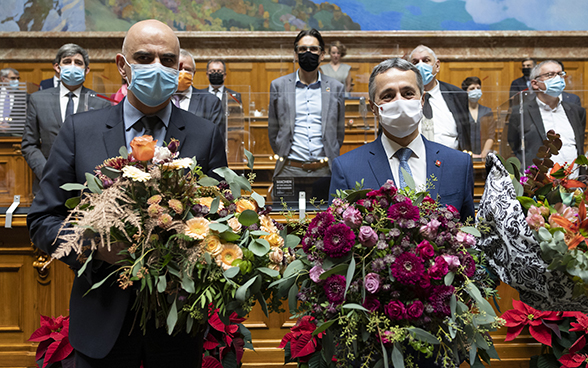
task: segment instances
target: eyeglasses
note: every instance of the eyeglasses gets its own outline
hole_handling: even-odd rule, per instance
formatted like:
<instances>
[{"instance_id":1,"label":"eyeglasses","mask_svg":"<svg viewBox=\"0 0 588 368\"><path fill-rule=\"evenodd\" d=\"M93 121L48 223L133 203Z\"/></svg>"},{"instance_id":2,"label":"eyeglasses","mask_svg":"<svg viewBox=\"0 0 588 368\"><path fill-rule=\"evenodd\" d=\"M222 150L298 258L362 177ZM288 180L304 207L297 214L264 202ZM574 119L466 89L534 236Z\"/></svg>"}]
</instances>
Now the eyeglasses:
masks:
<instances>
[{"instance_id":1,"label":"eyeglasses","mask_svg":"<svg viewBox=\"0 0 588 368\"><path fill-rule=\"evenodd\" d=\"M557 74L558 75L563 78L565 77L567 73L564 71L560 71L562 72L550 72L538 75L537 77L545 77L546 81L548 79L554 78Z\"/></svg>"},{"instance_id":2,"label":"eyeglasses","mask_svg":"<svg viewBox=\"0 0 588 368\"><path fill-rule=\"evenodd\" d=\"M319 46L304 46L300 45L302 46L296 46L296 49L297 53L304 53L308 51L309 51L314 54L317 54L321 52L322 48Z\"/></svg>"}]
</instances>

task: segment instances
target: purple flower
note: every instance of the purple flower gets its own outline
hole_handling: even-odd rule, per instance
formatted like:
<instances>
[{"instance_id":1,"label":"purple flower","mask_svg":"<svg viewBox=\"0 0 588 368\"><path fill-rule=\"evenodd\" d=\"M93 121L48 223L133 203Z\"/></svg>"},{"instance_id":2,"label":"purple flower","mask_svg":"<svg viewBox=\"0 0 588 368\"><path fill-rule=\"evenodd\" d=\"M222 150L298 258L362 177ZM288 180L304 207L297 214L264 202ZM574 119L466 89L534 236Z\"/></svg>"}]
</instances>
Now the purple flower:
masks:
<instances>
[{"instance_id":1,"label":"purple flower","mask_svg":"<svg viewBox=\"0 0 588 368\"><path fill-rule=\"evenodd\" d=\"M394 204L389 207L387 212L390 219L394 221L401 219L411 220L418 221L420 216L418 207L413 205L410 199L406 198L405 201Z\"/></svg>"},{"instance_id":2,"label":"purple flower","mask_svg":"<svg viewBox=\"0 0 588 368\"><path fill-rule=\"evenodd\" d=\"M398 282L405 285L413 285L420 280L425 270L422 259L412 253L406 252L396 258L395 262L391 265L391 272Z\"/></svg>"},{"instance_id":3,"label":"purple flower","mask_svg":"<svg viewBox=\"0 0 588 368\"><path fill-rule=\"evenodd\" d=\"M451 314L450 305L450 298L453 294L456 289L452 286L439 285L434 287L429 298L429 301L435 312L435 313L439 313L447 316Z\"/></svg>"},{"instance_id":4,"label":"purple flower","mask_svg":"<svg viewBox=\"0 0 588 368\"><path fill-rule=\"evenodd\" d=\"M372 296L367 296L365 300L362 305L363 307L367 309L371 312L375 312L380 310L381 305L378 299Z\"/></svg>"},{"instance_id":5,"label":"purple flower","mask_svg":"<svg viewBox=\"0 0 588 368\"><path fill-rule=\"evenodd\" d=\"M415 300L407 309L407 317L410 319L417 319L422 316L424 310L424 306L422 302L419 300Z\"/></svg>"},{"instance_id":6,"label":"purple flower","mask_svg":"<svg viewBox=\"0 0 588 368\"><path fill-rule=\"evenodd\" d=\"M435 258L435 262L433 266L429 268L428 273L430 277L434 279L439 280L445 276L448 272L448 265L446 261L442 256L439 256Z\"/></svg>"},{"instance_id":7,"label":"purple flower","mask_svg":"<svg viewBox=\"0 0 588 368\"><path fill-rule=\"evenodd\" d=\"M406 314L406 310L404 304L400 301L395 300L397 301L391 301L384 307L386 316L387 316L391 319L395 319L396 320L400 319L404 319Z\"/></svg>"},{"instance_id":8,"label":"purple flower","mask_svg":"<svg viewBox=\"0 0 588 368\"><path fill-rule=\"evenodd\" d=\"M380 258L377 258L373 260L371 264L371 267L374 272L380 272L384 270L386 266L384 259Z\"/></svg>"},{"instance_id":9,"label":"purple flower","mask_svg":"<svg viewBox=\"0 0 588 368\"><path fill-rule=\"evenodd\" d=\"M332 275L327 278L323 287L328 301L334 304L340 304L344 301L344 297L346 282L346 278L341 275Z\"/></svg>"},{"instance_id":10,"label":"purple flower","mask_svg":"<svg viewBox=\"0 0 588 368\"><path fill-rule=\"evenodd\" d=\"M302 244L303 251L308 254L313 244L313 239L312 237L307 235L307 236L304 237L301 242Z\"/></svg>"},{"instance_id":11,"label":"purple flower","mask_svg":"<svg viewBox=\"0 0 588 368\"><path fill-rule=\"evenodd\" d=\"M347 254L353 247L355 239L355 233L347 226L345 224L339 223L328 228L325 233L324 238L324 252L330 257L335 258L339 258Z\"/></svg>"},{"instance_id":12,"label":"purple flower","mask_svg":"<svg viewBox=\"0 0 588 368\"><path fill-rule=\"evenodd\" d=\"M361 212L354 207L348 207L343 213L342 217L345 224L350 227L355 229L356 228L360 226L362 222L362 217Z\"/></svg>"},{"instance_id":13,"label":"purple flower","mask_svg":"<svg viewBox=\"0 0 588 368\"><path fill-rule=\"evenodd\" d=\"M463 252L463 256L462 263L464 266L464 272L467 277L471 277L475 274L476 270L476 265L474 260L472 256L467 252Z\"/></svg>"},{"instance_id":14,"label":"purple flower","mask_svg":"<svg viewBox=\"0 0 588 368\"><path fill-rule=\"evenodd\" d=\"M316 215L311 222L308 227L307 234L315 238L324 236L326 229L335 221L334 217L331 213L327 212L321 212Z\"/></svg>"},{"instance_id":15,"label":"purple flower","mask_svg":"<svg viewBox=\"0 0 588 368\"><path fill-rule=\"evenodd\" d=\"M446 263L447 261L448 268L454 271L460 266L460 261L458 257L454 255L445 255L447 254L441 256L445 259Z\"/></svg>"},{"instance_id":16,"label":"purple flower","mask_svg":"<svg viewBox=\"0 0 588 368\"><path fill-rule=\"evenodd\" d=\"M320 277L320 275L324 273L326 271L319 265L315 265L315 266L311 268L309 272L310 276L310 279L316 283L317 283L321 282Z\"/></svg>"},{"instance_id":17,"label":"purple flower","mask_svg":"<svg viewBox=\"0 0 588 368\"><path fill-rule=\"evenodd\" d=\"M370 293L373 294L377 292L379 290L381 278L380 277L377 273L368 273L365 278L364 285L365 289Z\"/></svg>"},{"instance_id":18,"label":"purple flower","mask_svg":"<svg viewBox=\"0 0 588 368\"><path fill-rule=\"evenodd\" d=\"M460 214L456 207L455 207L451 205L446 205L447 208L454 217L455 218L459 219L460 218Z\"/></svg>"},{"instance_id":19,"label":"purple flower","mask_svg":"<svg viewBox=\"0 0 588 368\"><path fill-rule=\"evenodd\" d=\"M435 253L433 247L427 240L423 240L418 244L417 248L417 252L421 257L425 259L429 259L433 257Z\"/></svg>"},{"instance_id":20,"label":"purple flower","mask_svg":"<svg viewBox=\"0 0 588 368\"><path fill-rule=\"evenodd\" d=\"M376 243L378 241L378 237L375 231L369 226L361 226L359 230L359 240L364 246L369 247L373 247Z\"/></svg>"},{"instance_id":21,"label":"purple flower","mask_svg":"<svg viewBox=\"0 0 588 368\"><path fill-rule=\"evenodd\" d=\"M456 236L456 240L461 243L468 246L472 246L475 245L476 241L475 237L473 235L460 231L459 231Z\"/></svg>"},{"instance_id":22,"label":"purple flower","mask_svg":"<svg viewBox=\"0 0 588 368\"><path fill-rule=\"evenodd\" d=\"M431 219L428 223L420 228L420 233L426 238L430 240L431 240L437 235L437 231L439 227L442 223L435 219Z\"/></svg>"},{"instance_id":23,"label":"purple flower","mask_svg":"<svg viewBox=\"0 0 588 368\"><path fill-rule=\"evenodd\" d=\"M521 176L520 179L520 183L521 185L525 185L528 181L530 179L526 176Z\"/></svg>"}]
</instances>

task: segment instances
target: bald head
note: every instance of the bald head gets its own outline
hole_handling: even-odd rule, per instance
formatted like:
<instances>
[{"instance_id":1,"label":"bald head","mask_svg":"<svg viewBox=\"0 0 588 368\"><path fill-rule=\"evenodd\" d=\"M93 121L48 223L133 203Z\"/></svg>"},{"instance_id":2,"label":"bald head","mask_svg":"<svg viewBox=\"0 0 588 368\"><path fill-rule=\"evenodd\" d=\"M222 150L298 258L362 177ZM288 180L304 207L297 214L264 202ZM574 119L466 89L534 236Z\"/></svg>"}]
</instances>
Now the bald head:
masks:
<instances>
[{"instance_id":1,"label":"bald head","mask_svg":"<svg viewBox=\"0 0 588 368\"><path fill-rule=\"evenodd\" d=\"M155 42L160 41L167 42L174 43L178 54L180 47L179 40L170 27L157 20L151 19L149 20L141 21L133 25L128 31L123 42L122 53L126 55L129 52L133 52L131 49L137 45L146 42Z\"/></svg>"}]
</instances>

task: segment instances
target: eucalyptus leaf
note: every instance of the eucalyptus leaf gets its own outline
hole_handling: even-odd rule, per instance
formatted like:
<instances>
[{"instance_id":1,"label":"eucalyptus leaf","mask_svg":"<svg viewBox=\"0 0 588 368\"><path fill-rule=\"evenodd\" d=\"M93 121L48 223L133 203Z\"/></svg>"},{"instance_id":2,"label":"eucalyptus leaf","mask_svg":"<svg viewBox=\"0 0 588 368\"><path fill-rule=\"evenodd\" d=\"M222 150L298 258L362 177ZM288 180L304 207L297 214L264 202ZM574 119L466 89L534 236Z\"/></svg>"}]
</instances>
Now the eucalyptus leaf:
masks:
<instances>
[{"instance_id":1,"label":"eucalyptus leaf","mask_svg":"<svg viewBox=\"0 0 588 368\"><path fill-rule=\"evenodd\" d=\"M247 192L251 192L251 183L245 177L241 176L237 176L236 178L235 176L234 182L238 184L240 186L240 190L244 190Z\"/></svg>"},{"instance_id":2,"label":"eucalyptus leaf","mask_svg":"<svg viewBox=\"0 0 588 368\"><path fill-rule=\"evenodd\" d=\"M354 303L349 303L342 305L341 309L349 309L360 310L366 312L366 313L370 313L370 311L361 305Z\"/></svg>"},{"instance_id":3,"label":"eucalyptus leaf","mask_svg":"<svg viewBox=\"0 0 588 368\"><path fill-rule=\"evenodd\" d=\"M235 293L235 298L239 301L243 302L246 300L247 296L247 292L249 288L255 281L258 277L259 276L254 276L256 277L249 279L246 283L239 287Z\"/></svg>"},{"instance_id":4,"label":"eucalyptus leaf","mask_svg":"<svg viewBox=\"0 0 588 368\"><path fill-rule=\"evenodd\" d=\"M337 319L333 319L335 320L330 320L325 322L319 326L313 331L312 335L315 336L324 331L337 321Z\"/></svg>"},{"instance_id":5,"label":"eucalyptus leaf","mask_svg":"<svg viewBox=\"0 0 588 368\"><path fill-rule=\"evenodd\" d=\"M319 276L319 279L324 280L325 280L330 276L334 274L339 274L341 275L346 272L348 268L348 264L339 264L328 270L327 270Z\"/></svg>"},{"instance_id":6,"label":"eucalyptus leaf","mask_svg":"<svg viewBox=\"0 0 588 368\"><path fill-rule=\"evenodd\" d=\"M211 177L206 176L197 181L200 186L206 186L204 187L213 186L217 186L219 183L219 181Z\"/></svg>"},{"instance_id":7,"label":"eucalyptus leaf","mask_svg":"<svg viewBox=\"0 0 588 368\"><path fill-rule=\"evenodd\" d=\"M249 244L248 249L253 252L256 256L261 257L265 256L270 250L270 246L268 241L264 239L253 239Z\"/></svg>"},{"instance_id":8,"label":"eucalyptus leaf","mask_svg":"<svg viewBox=\"0 0 588 368\"><path fill-rule=\"evenodd\" d=\"M238 267L230 267L230 268L225 271L224 271L223 275L228 279L232 279L234 277L240 272L240 268Z\"/></svg>"},{"instance_id":9,"label":"eucalyptus leaf","mask_svg":"<svg viewBox=\"0 0 588 368\"><path fill-rule=\"evenodd\" d=\"M284 272L283 278L285 279L289 277L290 276L297 274L303 269L304 269L304 265L302 261L298 259L293 261L293 262L289 264Z\"/></svg>"},{"instance_id":10,"label":"eucalyptus leaf","mask_svg":"<svg viewBox=\"0 0 588 368\"><path fill-rule=\"evenodd\" d=\"M86 180L88 185L88 189L93 193L100 194L102 193L102 185L98 183L99 180L93 175L89 173L85 173Z\"/></svg>"},{"instance_id":11,"label":"eucalyptus leaf","mask_svg":"<svg viewBox=\"0 0 588 368\"><path fill-rule=\"evenodd\" d=\"M415 327L411 327L406 329L412 334L414 338L424 341L431 344L436 345L440 344L440 342L435 336L428 332L422 329Z\"/></svg>"},{"instance_id":12,"label":"eucalyptus leaf","mask_svg":"<svg viewBox=\"0 0 588 368\"><path fill-rule=\"evenodd\" d=\"M195 293L195 283L193 279L186 273L184 273L181 281L181 285L184 290L190 294Z\"/></svg>"},{"instance_id":13,"label":"eucalyptus leaf","mask_svg":"<svg viewBox=\"0 0 588 368\"><path fill-rule=\"evenodd\" d=\"M270 277L274 278L279 276L279 271L275 270L265 267L260 267L256 269L259 271L269 276Z\"/></svg>"},{"instance_id":14,"label":"eucalyptus leaf","mask_svg":"<svg viewBox=\"0 0 588 368\"><path fill-rule=\"evenodd\" d=\"M416 190L416 185L413 178L403 167L400 168L405 182L408 187L412 190Z\"/></svg>"},{"instance_id":15,"label":"eucalyptus leaf","mask_svg":"<svg viewBox=\"0 0 588 368\"><path fill-rule=\"evenodd\" d=\"M122 171L111 167L105 166L100 169L101 173L111 179L116 179L121 176Z\"/></svg>"},{"instance_id":16,"label":"eucalyptus leaf","mask_svg":"<svg viewBox=\"0 0 588 368\"><path fill-rule=\"evenodd\" d=\"M157 291L160 293L166 292L165 291L167 287L167 283L166 276L164 275L160 275L157 282Z\"/></svg>"},{"instance_id":17,"label":"eucalyptus leaf","mask_svg":"<svg viewBox=\"0 0 588 368\"><path fill-rule=\"evenodd\" d=\"M238 176L235 172L227 167L221 167L214 169L213 172L225 179L228 183L233 182L234 178Z\"/></svg>"},{"instance_id":18,"label":"eucalyptus leaf","mask_svg":"<svg viewBox=\"0 0 588 368\"><path fill-rule=\"evenodd\" d=\"M286 247L290 248L294 248L299 245L301 241L300 237L297 236L292 234L288 234L286 237L285 241Z\"/></svg>"},{"instance_id":19,"label":"eucalyptus leaf","mask_svg":"<svg viewBox=\"0 0 588 368\"><path fill-rule=\"evenodd\" d=\"M258 222L259 220L258 214L255 211L251 210L245 210L239 215L238 219L240 223L244 226L249 226Z\"/></svg>"},{"instance_id":20,"label":"eucalyptus leaf","mask_svg":"<svg viewBox=\"0 0 588 368\"><path fill-rule=\"evenodd\" d=\"M208 226L210 230L216 231L220 233L222 233L231 229L229 226L218 222L211 222Z\"/></svg>"},{"instance_id":21,"label":"eucalyptus leaf","mask_svg":"<svg viewBox=\"0 0 588 368\"><path fill-rule=\"evenodd\" d=\"M82 277L88 265L92 262L93 256L94 251L91 251L88 256L86 260L80 269L78 270L77 275L78 277Z\"/></svg>"},{"instance_id":22,"label":"eucalyptus leaf","mask_svg":"<svg viewBox=\"0 0 588 368\"><path fill-rule=\"evenodd\" d=\"M249 151L246 149L244 149L244 153L247 159L247 165L251 171L252 170L253 170L255 159L254 155Z\"/></svg>"},{"instance_id":23,"label":"eucalyptus leaf","mask_svg":"<svg viewBox=\"0 0 588 368\"><path fill-rule=\"evenodd\" d=\"M167 319L167 324L168 334L171 335L174 329L177 322L178 317L177 312L176 301L174 298L174 301L170 309Z\"/></svg>"},{"instance_id":24,"label":"eucalyptus leaf","mask_svg":"<svg viewBox=\"0 0 588 368\"><path fill-rule=\"evenodd\" d=\"M240 184L234 181L234 182L229 183L229 187L232 194L235 199L237 199L241 197L241 188Z\"/></svg>"},{"instance_id":25,"label":"eucalyptus leaf","mask_svg":"<svg viewBox=\"0 0 588 368\"><path fill-rule=\"evenodd\" d=\"M81 199L81 197L72 197L68 199L67 199L65 203L65 206L69 209L73 209L80 203Z\"/></svg>"},{"instance_id":26,"label":"eucalyptus leaf","mask_svg":"<svg viewBox=\"0 0 588 368\"><path fill-rule=\"evenodd\" d=\"M403 356L402 351L398 343L395 343L392 352L392 359L393 367L396 368L404 368L404 360Z\"/></svg>"},{"instance_id":27,"label":"eucalyptus leaf","mask_svg":"<svg viewBox=\"0 0 588 368\"><path fill-rule=\"evenodd\" d=\"M89 188L85 185L78 183L68 183L60 186L60 188L66 191L70 191L85 190Z\"/></svg>"},{"instance_id":28,"label":"eucalyptus leaf","mask_svg":"<svg viewBox=\"0 0 588 368\"><path fill-rule=\"evenodd\" d=\"M251 194L251 198L257 202L257 204L260 208L264 208L265 204L265 198L256 192L254 192Z\"/></svg>"},{"instance_id":29,"label":"eucalyptus leaf","mask_svg":"<svg viewBox=\"0 0 588 368\"><path fill-rule=\"evenodd\" d=\"M476 237L481 237L481 233L480 232L477 228L470 226L464 226L460 228L460 231L470 234Z\"/></svg>"},{"instance_id":30,"label":"eucalyptus leaf","mask_svg":"<svg viewBox=\"0 0 588 368\"><path fill-rule=\"evenodd\" d=\"M128 151L126 147L127 146L121 146L119 149L119 153L122 158L124 159L128 159Z\"/></svg>"},{"instance_id":31,"label":"eucalyptus leaf","mask_svg":"<svg viewBox=\"0 0 588 368\"><path fill-rule=\"evenodd\" d=\"M348 290L353 279L353 276L355 272L356 264L355 258L352 255L349 266L348 267L346 275L346 283L344 295L344 299L346 298Z\"/></svg>"},{"instance_id":32,"label":"eucalyptus leaf","mask_svg":"<svg viewBox=\"0 0 588 368\"><path fill-rule=\"evenodd\" d=\"M211 204L209 212L210 214L214 214L218 211L220 203L220 197L215 197L211 203Z\"/></svg>"},{"instance_id":33,"label":"eucalyptus leaf","mask_svg":"<svg viewBox=\"0 0 588 368\"><path fill-rule=\"evenodd\" d=\"M295 312L297 308L297 302L298 286L295 282L290 288L288 294L288 301L289 309L291 314L294 314L294 310Z\"/></svg>"},{"instance_id":34,"label":"eucalyptus leaf","mask_svg":"<svg viewBox=\"0 0 588 368\"><path fill-rule=\"evenodd\" d=\"M455 273L453 272L449 272L445 275L444 280L444 284L447 286L451 285L454 279L455 275Z\"/></svg>"},{"instance_id":35,"label":"eucalyptus leaf","mask_svg":"<svg viewBox=\"0 0 588 368\"><path fill-rule=\"evenodd\" d=\"M255 230L250 232L250 234L254 236L260 236L269 235L271 234L267 232L262 230Z\"/></svg>"}]
</instances>

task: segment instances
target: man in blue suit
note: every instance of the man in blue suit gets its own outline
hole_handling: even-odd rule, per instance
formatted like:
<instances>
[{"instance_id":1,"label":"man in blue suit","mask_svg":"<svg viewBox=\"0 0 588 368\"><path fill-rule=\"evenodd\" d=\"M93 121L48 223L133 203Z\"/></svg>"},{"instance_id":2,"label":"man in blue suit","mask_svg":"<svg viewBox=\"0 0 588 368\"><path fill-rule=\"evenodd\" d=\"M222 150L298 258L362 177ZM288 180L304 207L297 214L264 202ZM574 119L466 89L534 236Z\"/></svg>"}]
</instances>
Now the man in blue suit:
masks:
<instances>
[{"instance_id":1,"label":"man in blue suit","mask_svg":"<svg viewBox=\"0 0 588 368\"><path fill-rule=\"evenodd\" d=\"M379 121L383 133L375 141L358 148L333 160L330 193L336 193L337 189L344 190L352 188L363 179L365 188L379 189L388 179L393 179L397 186L403 187L404 178L400 175L400 167L411 173L418 188L427 188L432 198L439 198L440 203L455 206L460 212L462 221L474 217L473 194L473 168L470 156L464 153L427 140L419 132L419 124L422 117L423 93L424 88L421 75L416 67L406 60L395 58L384 61L373 69L369 82L369 93L371 109Z\"/></svg>"}]
</instances>

